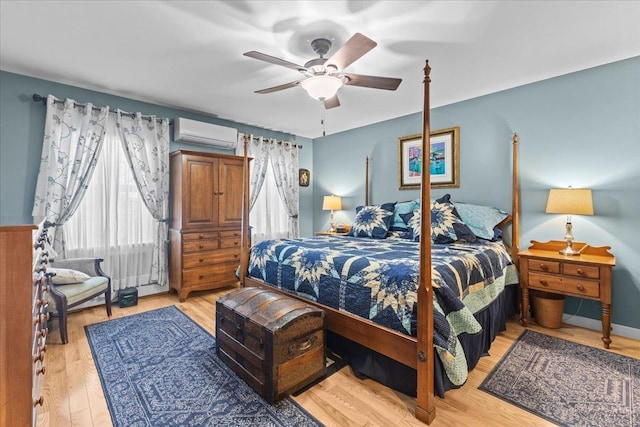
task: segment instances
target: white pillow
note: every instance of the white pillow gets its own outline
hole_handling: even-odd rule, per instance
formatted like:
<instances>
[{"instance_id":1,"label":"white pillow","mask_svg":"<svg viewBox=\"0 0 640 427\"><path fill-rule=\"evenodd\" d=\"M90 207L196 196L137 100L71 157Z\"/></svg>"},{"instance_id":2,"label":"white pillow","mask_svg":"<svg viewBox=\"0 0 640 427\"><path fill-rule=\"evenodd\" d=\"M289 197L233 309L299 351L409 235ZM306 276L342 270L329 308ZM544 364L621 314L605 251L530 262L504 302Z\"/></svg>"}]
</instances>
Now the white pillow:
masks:
<instances>
[{"instance_id":1,"label":"white pillow","mask_svg":"<svg viewBox=\"0 0 640 427\"><path fill-rule=\"evenodd\" d=\"M90 276L82 272L70 269L58 268L47 268L46 273L55 273L55 276L52 276L51 281L52 279L53 284L67 284L83 282L91 278Z\"/></svg>"}]
</instances>

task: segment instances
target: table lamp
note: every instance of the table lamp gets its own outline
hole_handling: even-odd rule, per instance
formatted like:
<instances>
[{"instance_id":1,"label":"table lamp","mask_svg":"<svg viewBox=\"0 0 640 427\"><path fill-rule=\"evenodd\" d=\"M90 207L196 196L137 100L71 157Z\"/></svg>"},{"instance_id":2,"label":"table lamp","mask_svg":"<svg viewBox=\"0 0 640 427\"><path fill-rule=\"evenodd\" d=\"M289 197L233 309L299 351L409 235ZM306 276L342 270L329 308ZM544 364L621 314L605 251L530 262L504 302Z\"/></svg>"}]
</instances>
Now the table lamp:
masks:
<instances>
[{"instance_id":1,"label":"table lamp","mask_svg":"<svg viewBox=\"0 0 640 427\"><path fill-rule=\"evenodd\" d=\"M329 232L336 232L336 228L334 222L334 210L342 210L341 196L329 195L331 196L324 196L322 210L331 210L330 223L330 227Z\"/></svg>"},{"instance_id":2,"label":"table lamp","mask_svg":"<svg viewBox=\"0 0 640 427\"><path fill-rule=\"evenodd\" d=\"M567 188L565 189L550 189L546 209L546 213L554 213L567 214L566 233L564 238L567 243L566 247L558 252L562 255L578 255L581 253L573 249L572 244L574 240L572 230L571 215L594 215L592 196L592 191L589 189L579 189Z\"/></svg>"}]
</instances>

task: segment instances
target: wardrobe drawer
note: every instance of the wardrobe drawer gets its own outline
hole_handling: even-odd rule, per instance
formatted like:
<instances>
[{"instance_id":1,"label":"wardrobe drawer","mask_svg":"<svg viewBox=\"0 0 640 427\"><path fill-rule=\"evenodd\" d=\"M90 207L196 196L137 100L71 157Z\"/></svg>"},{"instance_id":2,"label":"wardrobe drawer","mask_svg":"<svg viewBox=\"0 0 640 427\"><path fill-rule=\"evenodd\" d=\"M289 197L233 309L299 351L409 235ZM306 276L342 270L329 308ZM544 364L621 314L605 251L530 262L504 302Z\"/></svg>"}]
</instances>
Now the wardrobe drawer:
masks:
<instances>
[{"instance_id":1,"label":"wardrobe drawer","mask_svg":"<svg viewBox=\"0 0 640 427\"><path fill-rule=\"evenodd\" d=\"M220 241L220 247L223 248L240 248L241 241L240 237L235 237L231 238L222 238Z\"/></svg>"},{"instance_id":2,"label":"wardrobe drawer","mask_svg":"<svg viewBox=\"0 0 640 427\"><path fill-rule=\"evenodd\" d=\"M233 261L239 261L240 257L240 253L237 249L232 248L228 249L220 249L213 252L196 253L183 255L183 264L182 262L183 269L188 269Z\"/></svg>"},{"instance_id":3,"label":"wardrobe drawer","mask_svg":"<svg viewBox=\"0 0 640 427\"><path fill-rule=\"evenodd\" d=\"M237 281L236 275L235 275L238 264L236 263L227 263L208 267L200 268L192 270L184 270L182 274L182 285L185 287L196 286L214 282L219 283L221 287L231 282Z\"/></svg>"},{"instance_id":4,"label":"wardrobe drawer","mask_svg":"<svg viewBox=\"0 0 640 427\"><path fill-rule=\"evenodd\" d=\"M220 233L216 232L194 232L192 233L183 233L182 236L183 240L187 241L200 240L205 240L218 239Z\"/></svg>"},{"instance_id":5,"label":"wardrobe drawer","mask_svg":"<svg viewBox=\"0 0 640 427\"><path fill-rule=\"evenodd\" d=\"M219 248L219 240L197 240L193 241L183 241L183 253L190 253L207 251L211 251Z\"/></svg>"},{"instance_id":6,"label":"wardrobe drawer","mask_svg":"<svg viewBox=\"0 0 640 427\"><path fill-rule=\"evenodd\" d=\"M239 239L242 235L241 230L229 230L225 231L220 231L220 237L223 238L235 238Z\"/></svg>"}]
</instances>

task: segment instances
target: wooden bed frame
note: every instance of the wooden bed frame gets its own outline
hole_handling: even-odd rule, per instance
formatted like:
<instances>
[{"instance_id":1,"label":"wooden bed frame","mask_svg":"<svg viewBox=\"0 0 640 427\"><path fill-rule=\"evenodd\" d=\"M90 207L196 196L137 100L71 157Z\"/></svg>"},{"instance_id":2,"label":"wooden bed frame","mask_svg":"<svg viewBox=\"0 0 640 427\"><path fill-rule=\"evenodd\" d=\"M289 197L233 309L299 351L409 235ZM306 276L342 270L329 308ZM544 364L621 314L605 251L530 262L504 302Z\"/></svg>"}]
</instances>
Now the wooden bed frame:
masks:
<instances>
[{"instance_id":1,"label":"wooden bed frame","mask_svg":"<svg viewBox=\"0 0 640 427\"><path fill-rule=\"evenodd\" d=\"M429 425L436 416L433 378L435 353L433 347L433 316L428 314L433 311L433 295L431 271L431 239L420 239L420 270L417 294L417 337L412 337L378 325L369 320L301 298L289 293L286 294L317 306L325 311L326 328L331 331L417 370L417 391L415 417ZM280 290L258 279L248 277L249 249L250 238L248 225L249 215L249 160L247 156L248 140L245 136L242 233L241 244L241 264L240 279L243 286L265 287L275 291ZM518 162L517 158L518 136L514 133L513 142L513 157L512 216L508 218L512 223L512 235L511 254L515 263L519 244ZM427 60L424 70L424 98L422 135L430 135L430 67ZM430 200L430 174L422 174L421 193L421 200ZM430 203L421 203L421 218L430 218ZM430 152L429 138L422 138L422 153ZM368 188L366 200L368 204Z\"/></svg>"}]
</instances>

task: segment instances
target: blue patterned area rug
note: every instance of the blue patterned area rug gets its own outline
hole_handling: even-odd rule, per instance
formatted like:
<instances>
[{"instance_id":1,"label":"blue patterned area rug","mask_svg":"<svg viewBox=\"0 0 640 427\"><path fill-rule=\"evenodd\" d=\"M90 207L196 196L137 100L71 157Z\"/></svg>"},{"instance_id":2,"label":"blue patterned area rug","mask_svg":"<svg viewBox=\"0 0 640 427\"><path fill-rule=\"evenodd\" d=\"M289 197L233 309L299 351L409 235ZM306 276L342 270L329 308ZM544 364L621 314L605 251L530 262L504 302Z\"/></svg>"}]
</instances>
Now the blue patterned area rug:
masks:
<instances>
[{"instance_id":1,"label":"blue patterned area rug","mask_svg":"<svg viewBox=\"0 0 640 427\"><path fill-rule=\"evenodd\" d=\"M622 426L629 427L640 426L640 360L620 355L601 349L585 346L526 329L479 387L482 390L561 426Z\"/></svg>"},{"instance_id":2,"label":"blue patterned area rug","mask_svg":"<svg viewBox=\"0 0 640 427\"><path fill-rule=\"evenodd\" d=\"M215 354L216 341L214 337L174 306L85 326L93 357L95 361L114 426L261 426L288 427L317 426L323 425L288 397L275 405L270 405L229 369Z\"/></svg>"}]
</instances>

